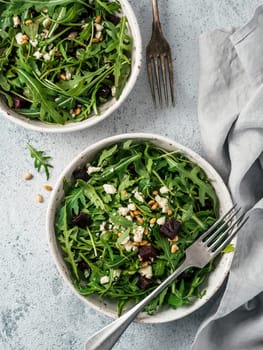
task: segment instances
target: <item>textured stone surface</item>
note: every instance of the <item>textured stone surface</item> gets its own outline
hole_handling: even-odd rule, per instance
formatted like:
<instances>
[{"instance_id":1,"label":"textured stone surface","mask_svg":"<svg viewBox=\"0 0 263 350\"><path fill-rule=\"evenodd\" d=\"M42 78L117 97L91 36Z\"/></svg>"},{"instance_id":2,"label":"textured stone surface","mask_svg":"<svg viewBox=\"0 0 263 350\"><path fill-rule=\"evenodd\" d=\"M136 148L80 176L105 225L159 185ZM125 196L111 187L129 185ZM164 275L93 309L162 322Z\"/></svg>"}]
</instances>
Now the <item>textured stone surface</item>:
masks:
<instances>
[{"instance_id":1,"label":"textured stone surface","mask_svg":"<svg viewBox=\"0 0 263 350\"><path fill-rule=\"evenodd\" d=\"M73 350L82 349L85 339L97 330L109 323L110 319L82 304L63 281L55 267L48 248L45 227L45 213L50 193L44 191L45 177L33 170L32 161L26 148L26 141L38 149L42 149L52 156L54 167L49 184L53 185L61 171L74 156L88 145L107 136L120 133L141 131L158 133L171 138L202 153L196 110L198 87L198 37L201 32L224 26L239 26L247 21L261 2L257 0L246 1L242 0L160 0L160 14L165 34L171 44L174 61L177 108L160 111L153 109L147 81L145 66L133 91L124 105L104 122L84 131L63 135L47 134L28 131L9 122L1 115L0 121L1 139L0 157L1 161L1 206L0 217L1 221L0 236L0 350ZM214 304L212 299L208 305L187 318L164 325L150 325L132 324L116 346L116 350L128 350L134 348L138 350L177 349L184 350L189 349L197 328L208 310ZM149 39L151 27L151 11L150 0L131 1L137 15L141 29L144 48ZM35 175L31 181L25 182L22 177L28 170ZM38 204L35 196L41 192L45 199L44 203Z\"/></svg>"}]
</instances>

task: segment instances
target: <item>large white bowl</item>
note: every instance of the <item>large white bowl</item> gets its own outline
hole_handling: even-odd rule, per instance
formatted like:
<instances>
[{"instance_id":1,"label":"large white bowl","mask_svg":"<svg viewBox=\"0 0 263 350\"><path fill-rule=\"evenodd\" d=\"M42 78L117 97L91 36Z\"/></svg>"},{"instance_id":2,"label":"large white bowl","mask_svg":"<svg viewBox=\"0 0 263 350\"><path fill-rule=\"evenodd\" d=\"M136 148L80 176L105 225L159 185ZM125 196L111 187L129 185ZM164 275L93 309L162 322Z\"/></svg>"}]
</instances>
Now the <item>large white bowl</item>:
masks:
<instances>
[{"instance_id":1,"label":"large white bowl","mask_svg":"<svg viewBox=\"0 0 263 350\"><path fill-rule=\"evenodd\" d=\"M121 95L117 101L115 97L100 107L100 114L91 116L87 119L80 122L69 122L64 125L44 123L38 120L32 120L20 114L16 111L11 109L7 106L2 98L0 98L0 109L3 115L7 117L9 120L26 128L42 132L56 132L54 133L70 132L84 129L92 126L105 119L117 109L122 104L129 94L134 86L138 77L141 68L142 60L142 44L139 26L135 15L131 6L127 0L119 0L122 8L122 13L127 17L130 34L133 40L132 58L131 67L131 73Z\"/></svg>"},{"instance_id":2,"label":"large white bowl","mask_svg":"<svg viewBox=\"0 0 263 350\"><path fill-rule=\"evenodd\" d=\"M193 151L167 138L153 134L137 133L131 134L123 134L107 138L96 143L88 147L75 158L73 160L62 173L58 180L49 203L47 214L47 226L49 247L58 269L68 284L82 301L100 311L114 318L116 317L116 304L112 302L106 301L93 296L85 297L79 294L72 284L69 271L64 261L55 235L54 226L55 215L56 211L64 197L63 184L64 177L68 182L72 182L72 174L75 169L82 166L91 161L96 154L103 149L115 143L131 139L138 141L147 140L169 151L179 150L189 158L193 162L197 164L204 170L211 182L218 196L220 206L219 210L221 215L231 208L233 204L228 190L220 176L209 163ZM206 294L200 299L198 299L188 306L184 306L177 309L165 308L154 315L150 316L144 312L139 314L137 321L144 323L161 323L176 320L188 315L202 306L213 296L222 284L229 271L233 256L233 253L223 254L216 268L211 273L208 278L206 288Z\"/></svg>"}]
</instances>

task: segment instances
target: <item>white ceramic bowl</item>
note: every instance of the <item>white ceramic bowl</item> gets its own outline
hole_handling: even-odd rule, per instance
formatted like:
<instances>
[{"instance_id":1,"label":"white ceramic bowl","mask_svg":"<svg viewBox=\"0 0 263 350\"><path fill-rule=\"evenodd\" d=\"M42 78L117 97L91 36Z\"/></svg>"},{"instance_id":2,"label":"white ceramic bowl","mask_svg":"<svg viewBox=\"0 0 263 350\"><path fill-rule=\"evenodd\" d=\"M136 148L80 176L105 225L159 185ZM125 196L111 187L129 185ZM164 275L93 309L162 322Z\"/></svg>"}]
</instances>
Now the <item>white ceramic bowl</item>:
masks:
<instances>
[{"instance_id":1,"label":"white ceramic bowl","mask_svg":"<svg viewBox=\"0 0 263 350\"><path fill-rule=\"evenodd\" d=\"M16 111L9 108L0 97L0 109L3 115L7 117L9 120L26 128L42 132L56 132L54 133L70 132L84 129L92 126L105 119L117 109L122 104L129 94L134 86L138 77L141 68L142 58L142 46L140 30L136 17L128 0L119 0L122 8L122 13L127 17L130 34L133 40L133 44L131 68L131 73L121 95L117 101L115 97L100 107L100 114L91 116L87 119L80 122L72 123L74 122L69 122L64 125L44 123L38 120L31 120L20 114Z\"/></svg>"},{"instance_id":2,"label":"white ceramic bowl","mask_svg":"<svg viewBox=\"0 0 263 350\"><path fill-rule=\"evenodd\" d=\"M93 296L85 297L79 294L73 286L68 269L63 259L55 236L54 227L55 213L64 197L63 186L63 180L65 177L68 182L72 182L72 172L77 168L83 166L88 162L91 161L96 154L103 149L115 143L131 139L139 141L146 140L151 142L169 151L179 150L189 158L193 162L199 165L205 172L208 176L217 194L220 205L220 216L232 207L232 201L229 192L222 179L210 164L193 151L167 138L153 134L134 133L132 134L123 134L107 138L96 143L88 147L73 160L62 173L58 180L50 201L47 213L47 222L48 240L51 253L58 269L68 284L82 301L100 311L114 318L116 317L116 303L105 301ZM154 315L150 316L144 312L139 314L137 321L144 323L161 323L176 320L188 315L203 305L212 297L222 284L229 271L233 256L233 252L223 255L213 272L209 276L205 287L206 293L201 299L197 299L194 303L188 306L184 306L177 309L165 308Z\"/></svg>"}]
</instances>

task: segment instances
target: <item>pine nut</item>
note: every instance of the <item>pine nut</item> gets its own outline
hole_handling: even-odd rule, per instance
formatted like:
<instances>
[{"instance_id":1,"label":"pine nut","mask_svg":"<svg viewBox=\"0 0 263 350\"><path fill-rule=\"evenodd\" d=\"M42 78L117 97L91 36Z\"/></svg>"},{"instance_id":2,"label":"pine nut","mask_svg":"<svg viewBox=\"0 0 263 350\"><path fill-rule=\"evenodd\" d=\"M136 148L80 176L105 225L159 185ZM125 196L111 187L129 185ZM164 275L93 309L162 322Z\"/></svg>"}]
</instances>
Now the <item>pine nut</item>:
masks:
<instances>
[{"instance_id":1,"label":"pine nut","mask_svg":"<svg viewBox=\"0 0 263 350\"><path fill-rule=\"evenodd\" d=\"M99 24L101 21L102 17L100 15L95 18L95 23Z\"/></svg>"},{"instance_id":2,"label":"pine nut","mask_svg":"<svg viewBox=\"0 0 263 350\"><path fill-rule=\"evenodd\" d=\"M148 266L149 265L148 261L143 262L141 264L141 268L144 268Z\"/></svg>"},{"instance_id":3,"label":"pine nut","mask_svg":"<svg viewBox=\"0 0 263 350\"><path fill-rule=\"evenodd\" d=\"M174 213L173 212L170 208L167 212L168 216L170 216Z\"/></svg>"},{"instance_id":4,"label":"pine nut","mask_svg":"<svg viewBox=\"0 0 263 350\"><path fill-rule=\"evenodd\" d=\"M137 217L136 218L137 222L140 224L144 223L143 222L143 218L139 216Z\"/></svg>"},{"instance_id":5,"label":"pine nut","mask_svg":"<svg viewBox=\"0 0 263 350\"><path fill-rule=\"evenodd\" d=\"M158 191L156 190L155 190L151 193L154 195L158 195Z\"/></svg>"},{"instance_id":6,"label":"pine nut","mask_svg":"<svg viewBox=\"0 0 263 350\"><path fill-rule=\"evenodd\" d=\"M147 228L144 229L144 234L147 235L149 234L149 229Z\"/></svg>"},{"instance_id":7,"label":"pine nut","mask_svg":"<svg viewBox=\"0 0 263 350\"><path fill-rule=\"evenodd\" d=\"M47 191L52 191L53 189L53 187L49 185L44 185L44 189Z\"/></svg>"},{"instance_id":8,"label":"pine nut","mask_svg":"<svg viewBox=\"0 0 263 350\"><path fill-rule=\"evenodd\" d=\"M26 180L30 180L34 177L33 176L31 173L27 172L26 174L25 172L24 179L24 180L28 181Z\"/></svg>"},{"instance_id":9,"label":"pine nut","mask_svg":"<svg viewBox=\"0 0 263 350\"><path fill-rule=\"evenodd\" d=\"M150 224L152 225L156 223L157 219L154 217L150 219Z\"/></svg>"},{"instance_id":10,"label":"pine nut","mask_svg":"<svg viewBox=\"0 0 263 350\"><path fill-rule=\"evenodd\" d=\"M139 247L141 242L133 242L132 245L136 247Z\"/></svg>"},{"instance_id":11,"label":"pine nut","mask_svg":"<svg viewBox=\"0 0 263 350\"><path fill-rule=\"evenodd\" d=\"M33 23L34 22L30 19L29 19L25 21L25 24L28 25Z\"/></svg>"},{"instance_id":12,"label":"pine nut","mask_svg":"<svg viewBox=\"0 0 263 350\"><path fill-rule=\"evenodd\" d=\"M36 198L39 203L42 203L44 200L43 196L40 194L38 194Z\"/></svg>"},{"instance_id":13,"label":"pine nut","mask_svg":"<svg viewBox=\"0 0 263 350\"><path fill-rule=\"evenodd\" d=\"M135 216L139 215L141 213L140 210L136 209L138 210L136 210L133 212Z\"/></svg>"},{"instance_id":14,"label":"pine nut","mask_svg":"<svg viewBox=\"0 0 263 350\"><path fill-rule=\"evenodd\" d=\"M60 74L59 76L61 80L66 81L67 79L65 74Z\"/></svg>"},{"instance_id":15,"label":"pine nut","mask_svg":"<svg viewBox=\"0 0 263 350\"><path fill-rule=\"evenodd\" d=\"M179 251L179 247L175 244L174 243L171 247L171 253L175 253L178 249Z\"/></svg>"},{"instance_id":16,"label":"pine nut","mask_svg":"<svg viewBox=\"0 0 263 350\"><path fill-rule=\"evenodd\" d=\"M130 211L129 213L132 218L135 216L134 213L134 211Z\"/></svg>"},{"instance_id":17,"label":"pine nut","mask_svg":"<svg viewBox=\"0 0 263 350\"><path fill-rule=\"evenodd\" d=\"M154 202L156 203L152 205L151 208L153 210L154 210L158 209L159 205L158 202Z\"/></svg>"},{"instance_id":18,"label":"pine nut","mask_svg":"<svg viewBox=\"0 0 263 350\"><path fill-rule=\"evenodd\" d=\"M173 239L170 239L168 238L169 243L170 242L176 242L180 239L179 238L177 234Z\"/></svg>"},{"instance_id":19,"label":"pine nut","mask_svg":"<svg viewBox=\"0 0 263 350\"><path fill-rule=\"evenodd\" d=\"M150 200L148 203L148 205L152 206L152 205L156 203L156 201L154 200Z\"/></svg>"},{"instance_id":20,"label":"pine nut","mask_svg":"<svg viewBox=\"0 0 263 350\"><path fill-rule=\"evenodd\" d=\"M122 234L122 232L119 232L117 234L119 238Z\"/></svg>"},{"instance_id":21,"label":"pine nut","mask_svg":"<svg viewBox=\"0 0 263 350\"><path fill-rule=\"evenodd\" d=\"M78 106L73 112L75 116L79 115L81 112L81 110Z\"/></svg>"},{"instance_id":22,"label":"pine nut","mask_svg":"<svg viewBox=\"0 0 263 350\"><path fill-rule=\"evenodd\" d=\"M144 246L148 245L149 242L147 240L143 240L140 242L139 243L140 246Z\"/></svg>"}]
</instances>

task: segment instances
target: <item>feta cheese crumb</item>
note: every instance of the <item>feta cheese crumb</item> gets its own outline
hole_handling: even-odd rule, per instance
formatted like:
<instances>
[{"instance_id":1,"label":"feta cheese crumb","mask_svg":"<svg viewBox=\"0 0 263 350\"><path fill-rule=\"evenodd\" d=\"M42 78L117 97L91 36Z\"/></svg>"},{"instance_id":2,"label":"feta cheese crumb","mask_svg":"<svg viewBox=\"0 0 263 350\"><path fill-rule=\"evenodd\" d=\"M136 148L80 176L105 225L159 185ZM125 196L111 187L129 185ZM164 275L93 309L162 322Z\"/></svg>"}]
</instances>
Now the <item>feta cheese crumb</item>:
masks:
<instances>
[{"instance_id":1,"label":"feta cheese crumb","mask_svg":"<svg viewBox=\"0 0 263 350\"><path fill-rule=\"evenodd\" d=\"M45 53L43 56L43 57L45 61L49 61L51 57L50 54L51 53Z\"/></svg>"},{"instance_id":2,"label":"feta cheese crumb","mask_svg":"<svg viewBox=\"0 0 263 350\"><path fill-rule=\"evenodd\" d=\"M144 202L144 199L140 192L136 190L134 193L134 196L138 201L143 202Z\"/></svg>"},{"instance_id":3,"label":"feta cheese crumb","mask_svg":"<svg viewBox=\"0 0 263 350\"><path fill-rule=\"evenodd\" d=\"M169 192L169 190L167 186L162 186L159 191L160 191L161 194L164 194Z\"/></svg>"},{"instance_id":4,"label":"feta cheese crumb","mask_svg":"<svg viewBox=\"0 0 263 350\"><path fill-rule=\"evenodd\" d=\"M107 284L110 280L109 276L104 276L100 278L100 284L105 285L103 284Z\"/></svg>"},{"instance_id":5,"label":"feta cheese crumb","mask_svg":"<svg viewBox=\"0 0 263 350\"><path fill-rule=\"evenodd\" d=\"M155 200L157 201L159 205L162 210L162 213L167 213L169 209L168 203L168 199L166 198L160 197L158 194L156 197L155 195Z\"/></svg>"},{"instance_id":6,"label":"feta cheese crumb","mask_svg":"<svg viewBox=\"0 0 263 350\"><path fill-rule=\"evenodd\" d=\"M104 28L104 26L98 23L95 23L94 25L96 29L96 31L97 31L101 32Z\"/></svg>"},{"instance_id":7,"label":"feta cheese crumb","mask_svg":"<svg viewBox=\"0 0 263 350\"><path fill-rule=\"evenodd\" d=\"M127 208L123 207L120 207L118 210L118 214L122 216L126 216L129 212L130 211L128 207Z\"/></svg>"},{"instance_id":8,"label":"feta cheese crumb","mask_svg":"<svg viewBox=\"0 0 263 350\"><path fill-rule=\"evenodd\" d=\"M109 194L115 194L117 191L115 187L116 186L114 186L110 184L104 184L103 187L105 192Z\"/></svg>"},{"instance_id":9,"label":"feta cheese crumb","mask_svg":"<svg viewBox=\"0 0 263 350\"><path fill-rule=\"evenodd\" d=\"M129 235L123 239L121 243L121 244L125 246L130 240L130 236Z\"/></svg>"},{"instance_id":10,"label":"feta cheese crumb","mask_svg":"<svg viewBox=\"0 0 263 350\"><path fill-rule=\"evenodd\" d=\"M164 216L161 217L157 219L157 224L160 225L164 225L166 221L166 217Z\"/></svg>"},{"instance_id":11,"label":"feta cheese crumb","mask_svg":"<svg viewBox=\"0 0 263 350\"><path fill-rule=\"evenodd\" d=\"M123 245L126 251L129 251L127 252L138 250L138 247L134 246L130 240L128 242Z\"/></svg>"},{"instance_id":12,"label":"feta cheese crumb","mask_svg":"<svg viewBox=\"0 0 263 350\"><path fill-rule=\"evenodd\" d=\"M153 275L152 268L152 266L150 265L147 266L143 268L140 268L138 272L142 275L140 276L143 276L149 279L151 279Z\"/></svg>"},{"instance_id":13,"label":"feta cheese crumb","mask_svg":"<svg viewBox=\"0 0 263 350\"><path fill-rule=\"evenodd\" d=\"M125 217L127 220L132 221L133 220L131 216L130 215L126 215Z\"/></svg>"},{"instance_id":14,"label":"feta cheese crumb","mask_svg":"<svg viewBox=\"0 0 263 350\"><path fill-rule=\"evenodd\" d=\"M115 280L119 278L121 274L122 270L120 269L117 269L113 270L113 277Z\"/></svg>"},{"instance_id":15,"label":"feta cheese crumb","mask_svg":"<svg viewBox=\"0 0 263 350\"><path fill-rule=\"evenodd\" d=\"M13 19L13 25L16 29L20 24L20 18L18 16L14 16Z\"/></svg>"},{"instance_id":16,"label":"feta cheese crumb","mask_svg":"<svg viewBox=\"0 0 263 350\"><path fill-rule=\"evenodd\" d=\"M42 54L39 50L37 51L32 55L38 59L40 59L42 56Z\"/></svg>"},{"instance_id":17,"label":"feta cheese crumb","mask_svg":"<svg viewBox=\"0 0 263 350\"><path fill-rule=\"evenodd\" d=\"M16 34L15 38L18 44L21 45L22 45L28 42L28 37L22 33L20 32Z\"/></svg>"},{"instance_id":18,"label":"feta cheese crumb","mask_svg":"<svg viewBox=\"0 0 263 350\"><path fill-rule=\"evenodd\" d=\"M37 47L38 41L36 40L32 41L34 40L29 40L30 44L34 47Z\"/></svg>"},{"instance_id":19,"label":"feta cheese crumb","mask_svg":"<svg viewBox=\"0 0 263 350\"><path fill-rule=\"evenodd\" d=\"M103 232L106 230L106 221L102 222L102 224L100 224L100 231Z\"/></svg>"},{"instance_id":20,"label":"feta cheese crumb","mask_svg":"<svg viewBox=\"0 0 263 350\"><path fill-rule=\"evenodd\" d=\"M95 173L101 171L101 167L94 167L89 165L87 168L87 172L89 175L93 173Z\"/></svg>"},{"instance_id":21,"label":"feta cheese crumb","mask_svg":"<svg viewBox=\"0 0 263 350\"><path fill-rule=\"evenodd\" d=\"M131 204L128 204L127 208L131 211L135 211L137 209L134 203L129 203Z\"/></svg>"},{"instance_id":22,"label":"feta cheese crumb","mask_svg":"<svg viewBox=\"0 0 263 350\"><path fill-rule=\"evenodd\" d=\"M140 226L136 226L133 230L134 237L133 238L134 242L141 242L142 240L144 231L144 227Z\"/></svg>"}]
</instances>

